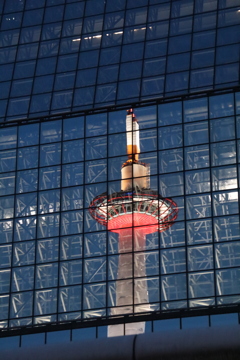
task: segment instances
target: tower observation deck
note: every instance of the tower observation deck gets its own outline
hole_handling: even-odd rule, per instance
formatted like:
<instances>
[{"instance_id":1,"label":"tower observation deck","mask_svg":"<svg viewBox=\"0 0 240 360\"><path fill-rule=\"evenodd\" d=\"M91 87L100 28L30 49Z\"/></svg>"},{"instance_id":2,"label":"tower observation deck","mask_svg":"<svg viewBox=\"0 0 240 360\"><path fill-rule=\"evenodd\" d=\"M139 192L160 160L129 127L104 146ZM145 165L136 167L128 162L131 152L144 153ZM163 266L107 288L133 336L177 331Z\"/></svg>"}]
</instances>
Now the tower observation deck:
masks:
<instances>
[{"instance_id":1,"label":"tower observation deck","mask_svg":"<svg viewBox=\"0 0 240 360\"><path fill-rule=\"evenodd\" d=\"M89 210L93 218L99 223L105 226L111 232L118 233L119 237L118 246L119 253L118 272L118 280L116 283L116 306L110 310L112 315L120 315L141 312L148 312L152 310L149 302L146 275L145 257L144 253L139 253L136 261L134 261L134 251L144 251L145 248L146 236L157 231L162 232L171 227L178 215L178 208L176 203L170 198L164 198L159 194L150 188L149 166L139 160L140 146L139 125L132 109L127 111L126 122L127 153L128 157L127 161L122 164L121 175L121 191L109 195L105 193L94 198L90 205ZM145 323L130 324L125 330L127 334L132 334L143 333L145 329ZM122 335L121 330L121 325L113 325L108 327L108 335L113 336ZM134 283L134 278L141 278L143 281Z\"/></svg>"}]
</instances>

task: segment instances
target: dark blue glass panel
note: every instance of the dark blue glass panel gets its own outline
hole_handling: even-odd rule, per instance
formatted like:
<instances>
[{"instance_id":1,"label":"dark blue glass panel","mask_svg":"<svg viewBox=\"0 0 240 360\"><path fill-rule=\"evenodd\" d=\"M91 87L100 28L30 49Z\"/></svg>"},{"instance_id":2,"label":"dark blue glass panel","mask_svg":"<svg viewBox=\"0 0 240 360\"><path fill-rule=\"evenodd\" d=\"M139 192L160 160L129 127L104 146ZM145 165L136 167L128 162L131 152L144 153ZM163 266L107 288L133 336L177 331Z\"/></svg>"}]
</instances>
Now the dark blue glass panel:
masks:
<instances>
[{"instance_id":1,"label":"dark blue glass panel","mask_svg":"<svg viewBox=\"0 0 240 360\"><path fill-rule=\"evenodd\" d=\"M124 23L124 12L115 12L117 13L113 13L105 15L104 25L104 29L113 29L122 28Z\"/></svg>"},{"instance_id":2,"label":"dark blue glass panel","mask_svg":"<svg viewBox=\"0 0 240 360\"><path fill-rule=\"evenodd\" d=\"M0 84L0 99L3 99L8 97L10 88L10 82L3 82L1 83Z\"/></svg>"},{"instance_id":3,"label":"dark blue glass panel","mask_svg":"<svg viewBox=\"0 0 240 360\"><path fill-rule=\"evenodd\" d=\"M120 52L121 48L119 47L113 47L115 48L103 49L101 50L100 61L100 65L108 65L118 63L120 58Z\"/></svg>"},{"instance_id":4,"label":"dark blue glass panel","mask_svg":"<svg viewBox=\"0 0 240 360\"><path fill-rule=\"evenodd\" d=\"M239 41L240 35L240 25L236 26L232 26L220 29L218 29L217 34L217 45L225 45L229 44L236 43Z\"/></svg>"},{"instance_id":5,"label":"dark blue glass panel","mask_svg":"<svg viewBox=\"0 0 240 360\"><path fill-rule=\"evenodd\" d=\"M41 168L39 172L39 189L42 190L51 189L60 187L60 176L61 170L60 166L55 166L51 167Z\"/></svg>"},{"instance_id":6,"label":"dark blue glass panel","mask_svg":"<svg viewBox=\"0 0 240 360\"><path fill-rule=\"evenodd\" d=\"M49 92L51 91L53 86L54 76L52 75L48 75L46 76L36 77L35 80L33 89L33 93L35 94L40 93Z\"/></svg>"},{"instance_id":7,"label":"dark blue glass panel","mask_svg":"<svg viewBox=\"0 0 240 360\"><path fill-rule=\"evenodd\" d=\"M98 65L99 51L100 50L93 50L95 51L88 52L84 52L80 53L78 68L80 69L94 67Z\"/></svg>"},{"instance_id":8,"label":"dark blue glass panel","mask_svg":"<svg viewBox=\"0 0 240 360\"><path fill-rule=\"evenodd\" d=\"M163 125L170 125L180 123L182 122L182 106L181 102L172 102L174 103L170 103L159 105L158 108L158 114L159 112L158 119L158 124L162 126Z\"/></svg>"},{"instance_id":9,"label":"dark blue glass panel","mask_svg":"<svg viewBox=\"0 0 240 360\"><path fill-rule=\"evenodd\" d=\"M61 72L75 70L77 66L77 62L78 56L77 54L71 54L69 55L64 55L59 57L58 59L57 72Z\"/></svg>"},{"instance_id":10,"label":"dark blue glass panel","mask_svg":"<svg viewBox=\"0 0 240 360\"><path fill-rule=\"evenodd\" d=\"M152 23L147 29L147 35L146 39L149 40L157 39L167 37L169 29L169 21L161 21L163 22Z\"/></svg>"},{"instance_id":11,"label":"dark blue glass panel","mask_svg":"<svg viewBox=\"0 0 240 360\"><path fill-rule=\"evenodd\" d=\"M84 2L76 2L78 3L67 4L64 11L64 19L70 19L79 18L83 16L84 6Z\"/></svg>"},{"instance_id":12,"label":"dark blue glass panel","mask_svg":"<svg viewBox=\"0 0 240 360\"><path fill-rule=\"evenodd\" d=\"M0 151L0 172L6 172L13 171L15 170L16 162L16 150L9 150L5 151Z\"/></svg>"},{"instance_id":13,"label":"dark blue glass panel","mask_svg":"<svg viewBox=\"0 0 240 360\"><path fill-rule=\"evenodd\" d=\"M11 97L22 96L30 95L32 88L32 79L26 79L22 80L19 80L13 81L12 85L11 96Z\"/></svg>"},{"instance_id":14,"label":"dark blue glass panel","mask_svg":"<svg viewBox=\"0 0 240 360\"><path fill-rule=\"evenodd\" d=\"M193 4L194 6L193 0L181 0L177 2L174 2L172 5L171 13L171 17L178 17L190 15L193 13Z\"/></svg>"},{"instance_id":15,"label":"dark blue glass panel","mask_svg":"<svg viewBox=\"0 0 240 360\"><path fill-rule=\"evenodd\" d=\"M89 17L85 17L82 30L83 34L89 34L101 31L103 26L103 15L97 15L99 16ZM100 39L102 37L100 36L95 36L99 34L95 34L94 33L93 38L95 37ZM83 39L82 37L82 40L85 39L85 35Z\"/></svg>"},{"instance_id":16,"label":"dark blue glass panel","mask_svg":"<svg viewBox=\"0 0 240 360\"><path fill-rule=\"evenodd\" d=\"M102 43L102 47L109 47L114 46L121 45L123 36L123 30L116 31L114 30L109 30L103 33Z\"/></svg>"},{"instance_id":17,"label":"dark blue glass panel","mask_svg":"<svg viewBox=\"0 0 240 360\"><path fill-rule=\"evenodd\" d=\"M196 70L191 72L191 80L190 84L191 88L203 87L208 86L213 84L214 69L212 68L208 68L206 69Z\"/></svg>"},{"instance_id":18,"label":"dark blue glass panel","mask_svg":"<svg viewBox=\"0 0 240 360\"><path fill-rule=\"evenodd\" d=\"M173 19L171 20L170 27L170 35L176 35L180 34L189 33L192 31L192 17L183 17L185 18Z\"/></svg>"},{"instance_id":19,"label":"dark blue glass panel","mask_svg":"<svg viewBox=\"0 0 240 360\"><path fill-rule=\"evenodd\" d=\"M217 9L218 0L196 0L195 3L195 13L200 13L210 11L212 11Z\"/></svg>"},{"instance_id":20,"label":"dark blue glass panel","mask_svg":"<svg viewBox=\"0 0 240 360\"><path fill-rule=\"evenodd\" d=\"M13 70L13 64L8 64L0 66L0 76L2 80L3 81L10 80L12 76ZM16 69L15 70L16 72Z\"/></svg>"},{"instance_id":21,"label":"dark blue glass panel","mask_svg":"<svg viewBox=\"0 0 240 360\"><path fill-rule=\"evenodd\" d=\"M29 147L21 149L18 150L18 170L22 170L26 169L35 168L38 166L38 147L36 146L32 147Z\"/></svg>"},{"instance_id":22,"label":"dark blue glass panel","mask_svg":"<svg viewBox=\"0 0 240 360\"><path fill-rule=\"evenodd\" d=\"M154 21L158 21L168 19L170 14L170 3L168 3L161 5L153 6L149 8L148 19L149 22Z\"/></svg>"},{"instance_id":23,"label":"dark blue glass panel","mask_svg":"<svg viewBox=\"0 0 240 360\"><path fill-rule=\"evenodd\" d=\"M128 10L126 11L125 22L125 26L130 26L139 24L143 24L146 22L147 14L147 9L145 6L144 8Z\"/></svg>"},{"instance_id":24,"label":"dark blue glass panel","mask_svg":"<svg viewBox=\"0 0 240 360\"><path fill-rule=\"evenodd\" d=\"M235 8L231 9L225 10L220 10L218 13L218 26L220 27L232 25L237 24L239 24L239 14L238 12L239 8ZM239 4L235 4L238 5L239 7Z\"/></svg>"},{"instance_id":25,"label":"dark blue glass panel","mask_svg":"<svg viewBox=\"0 0 240 360\"><path fill-rule=\"evenodd\" d=\"M46 0L47 2L47 4L45 5L50 6L55 5L62 4L66 1L64 0Z\"/></svg>"},{"instance_id":26,"label":"dark blue glass panel","mask_svg":"<svg viewBox=\"0 0 240 360\"><path fill-rule=\"evenodd\" d=\"M95 98L96 103L101 103L101 107L104 103L104 107L105 106L113 105L116 97L116 91L117 85L116 83L112 83L112 84L103 85L101 86L97 86L96 91L96 100Z\"/></svg>"},{"instance_id":27,"label":"dark blue glass panel","mask_svg":"<svg viewBox=\"0 0 240 360\"><path fill-rule=\"evenodd\" d=\"M57 144L47 144L40 146L40 166L50 166L59 164L61 159L61 144L59 143L55 143Z\"/></svg>"},{"instance_id":28,"label":"dark blue glass panel","mask_svg":"<svg viewBox=\"0 0 240 360\"><path fill-rule=\"evenodd\" d=\"M121 61L125 62L126 61L133 61L142 59L143 55L144 45L144 43L136 43L138 44L124 45L123 44L122 51Z\"/></svg>"},{"instance_id":29,"label":"dark blue glass panel","mask_svg":"<svg viewBox=\"0 0 240 360\"><path fill-rule=\"evenodd\" d=\"M190 122L200 120L206 120L208 117L208 102L206 98L202 98L204 99L199 99L189 100L184 102L184 121L186 122Z\"/></svg>"},{"instance_id":30,"label":"dark blue glass panel","mask_svg":"<svg viewBox=\"0 0 240 360\"><path fill-rule=\"evenodd\" d=\"M64 6L54 6L56 7L52 7L46 8L44 16L44 22L47 23L61 21L63 17L64 10Z\"/></svg>"},{"instance_id":31,"label":"dark blue glass panel","mask_svg":"<svg viewBox=\"0 0 240 360\"><path fill-rule=\"evenodd\" d=\"M26 114L28 111L30 98L28 97L26 98L19 98L10 100L8 110L8 114L9 116Z\"/></svg>"},{"instance_id":32,"label":"dark blue glass panel","mask_svg":"<svg viewBox=\"0 0 240 360\"><path fill-rule=\"evenodd\" d=\"M4 13L9 13L17 11L22 11L24 8L24 1L14 0L8 0L6 4L5 5L4 9Z\"/></svg>"},{"instance_id":33,"label":"dark blue glass panel","mask_svg":"<svg viewBox=\"0 0 240 360\"><path fill-rule=\"evenodd\" d=\"M39 124L28 124L30 125L19 126L18 133L18 146L27 146L34 145L38 144L39 138Z\"/></svg>"},{"instance_id":34,"label":"dark blue glass panel","mask_svg":"<svg viewBox=\"0 0 240 360\"><path fill-rule=\"evenodd\" d=\"M118 86L118 99L121 99L134 98L139 96L140 86L140 80L131 80L133 81L128 81L120 82Z\"/></svg>"},{"instance_id":35,"label":"dark blue glass panel","mask_svg":"<svg viewBox=\"0 0 240 360\"><path fill-rule=\"evenodd\" d=\"M94 85L96 81L97 69L98 68L90 68L92 69L80 70L77 72L76 87L80 87Z\"/></svg>"},{"instance_id":36,"label":"dark blue glass panel","mask_svg":"<svg viewBox=\"0 0 240 360\"><path fill-rule=\"evenodd\" d=\"M191 45L191 35L181 35L183 36L171 37L170 36L169 43L169 48L168 50L169 54L173 54L183 52L190 51Z\"/></svg>"},{"instance_id":37,"label":"dark blue glass panel","mask_svg":"<svg viewBox=\"0 0 240 360\"><path fill-rule=\"evenodd\" d=\"M26 11L24 14L23 22L23 26L33 26L39 24L43 23L42 22L43 17L44 9L37 9L39 10L34 10Z\"/></svg>"},{"instance_id":38,"label":"dark blue glass panel","mask_svg":"<svg viewBox=\"0 0 240 360\"><path fill-rule=\"evenodd\" d=\"M66 72L68 73L57 74L55 77L55 81L54 90L60 90L69 89L73 88L75 79L75 72Z\"/></svg>"},{"instance_id":39,"label":"dark blue glass panel","mask_svg":"<svg viewBox=\"0 0 240 360\"><path fill-rule=\"evenodd\" d=\"M38 45L37 43L32 43L34 44L21 45L20 44L18 48L17 59L19 61L23 61L27 60L34 59L37 57Z\"/></svg>"},{"instance_id":40,"label":"dark blue glass panel","mask_svg":"<svg viewBox=\"0 0 240 360\"><path fill-rule=\"evenodd\" d=\"M216 60L216 64L222 64L239 61L239 45L237 44L235 45L234 45L219 47L217 49Z\"/></svg>"},{"instance_id":41,"label":"dark blue glass panel","mask_svg":"<svg viewBox=\"0 0 240 360\"><path fill-rule=\"evenodd\" d=\"M13 62L15 60L16 52L16 47L4 48L0 50L0 64L9 63Z\"/></svg>"},{"instance_id":42,"label":"dark blue glass panel","mask_svg":"<svg viewBox=\"0 0 240 360\"><path fill-rule=\"evenodd\" d=\"M41 32L41 27L39 26L33 26L35 27L31 27L23 28L21 31L20 43L22 44L31 42L35 42L39 41ZM49 33L51 34L50 30Z\"/></svg>"},{"instance_id":43,"label":"dark blue glass panel","mask_svg":"<svg viewBox=\"0 0 240 360\"><path fill-rule=\"evenodd\" d=\"M22 12L18 13L15 13L7 15L3 15L2 17L1 30L13 29L16 28L20 27L21 23L22 16Z\"/></svg>"},{"instance_id":44,"label":"dark blue glass panel","mask_svg":"<svg viewBox=\"0 0 240 360\"><path fill-rule=\"evenodd\" d=\"M130 43L142 41L145 39L145 35L146 27L141 25L140 25L132 27L126 28L125 27L124 36L124 43Z\"/></svg>"},{"instance_id":45,"label":"dark blue glass panel","mask_svg":"<svg viewBox=\"0 0 240 360\"><path fill-rule=\"evenodd\" d=\"M94 87L85 87L87 88L77 89L75 90L74 97L74 106L81 106L88 105L93 103L94 91L95 90Z\"/></svg>"},{"instance_id":46,"label":"dark blue glass panel","mask_svg":"<svg viewBox=\"0 0 240 360\"><path fill-rule=\"evenodd\" d=\"M41 124L41 135L40 142L43 143L47 143L56 142L61 140L61 133L62 121L60 120L56 121L50 121Z\"/></svg>"},{"instance_id":47,"label":"dark blue glass panel","mask_svg":"<svg viewBox=\"0 0 240 360\"><path fill-rule=\"evenodd\" d=\"M193 46L192 44L193 50L195 50L202 49L212 47L214 47L215 43L215 30L211 31L206 31L194 34L193 35Z\"/></svg>"},{"instance_id":48,"label":"dark blue glass panel","mask_svg":"<svg viewBox=\"0 0 240 360\"><path fill-rule=\"evenodd\" d=\"M210 49L206 50L203 50L195 52L192 53L192 68L198 68L212 66L214 65L214 61L215 49Z\"/></svg>"},{"instance_id":49,"label":"dark blue glass panel","mask_svg":"<svg viewBox=\"0 0 240 360\"><path fill-rule=\"evenodd\" d=\"M110 0L108 0L106 6L106 11L109 12L121 10L124 10L125 6L126 0L115 0L114 2Z\"/></svg>"},{"instance_id":50,"label":"dark blue glass panel","mask_svg":"<svg viewBox=\"0 0 240 360\"><path fill-rule=\"evenodd\" d=\"M216 67L216 71L215 82L217 84L222 84L230 82L236 82L236 85L238 85L239 79L239 63L232 63L234 64L230 64Z\"/></svg>"},{"instance_id":51,"label":"dark blue glass panel","mask_svg":"<svg viewBox=\"0 0 240 360\"><path fill-rule=\"evenodd\" d=\"M129 62L121 65L120 70L120 77L119 75L120 80L125 80L130 79L137 78L141 76L142 62L143 61L136 61L134 62Z\"/></svg>"},{"instance_id":52,"label":"dark blue glass panel","mask_svg":"<svg viewBox=\"0 0 240 360\"><path fill-rule=\"evenodd\" d=\"M38 56L41 57L48 57L53 56L58 54L59 40L54 40L50 41L45 41L40 43L39 52Z\"/></svg>"},{"instance_id":53,"label":"dark blue glass panel","mask_svg":"<svg viewBox=\"0 0 240 360\"><path fill-rule=\"evenodd\" d=\"M102 84L106 83L113 82L117 81L118 77L118 73L119 65L111 65L113 66L108 66L100 67L98 71L98 84Z\"/></svg>"},{"instance_id":54,"label":"dark blue glass panel","mask_svg":"<svg viewBox=\"0 0 240 360\"><path fill-rule=\"evenodd\" d=\"M163 58L156 58L149 60L145 60L144 65L143 75L146 76L152 76L157 75L164 74L165 70L166 59L165 57Z\"/></svg>"},{"instance_id":55,"label":"dark blue glass panel","mask_svg":"<svg viewBox=\"0 0 240 360\"><path fill-rule=\"evenodd\" d=\"M159 142L159 148L160 150L174 148L183 146L182 145L182 126L180 125L175 125L175 126L159 128L159 138L158 136Z\"/></svg>"},{"instance_id":56,"label":"dark blue glass panel","mask_svg":"<svg viewBox=\"0 0 240 360\"><path fill-rule=\"evenodd\" d=\"M104 9L105 1L103 0L91 0L86 3L85 14L85 15L89 16L91 15L95 15L103 13Z\"/></svg>"},{"instance_id":57,"label":"dark blue glass panel","mask_svg":"<svg viewBox=\"0 0 240 360\"><path fill-rule=\"evenodd\" d=\"M83 163L73 163L75 164L70 164L62 166L62 186L66 187L70 186L81 185L83 184L83 175L84 167Z\"/></svg>"},{"instance_id":58,"label":"dark blue glass panel","mask_svg":"<svg viewBox=\"0 0 240 360\"><path fill-rule=\"evenodd\" d=\"M70 39L71 41L74 40L74 42L78 42L79 43L81 41L79 35L81 34L82 28L82 19L74 19L76 20L72 20L64 21L63 24L62 33L62 37L67 37L72 36L76 37L74 39Z\"/></svg>"},{"instance_id":59,"label":"dark blue glass panel","mask_svg":"<svg viewBox=\"0 0 240 360\"><path fill-rule=\"evenodd\" d=\"M168 61L167 72L174 72L186 70L189 68L190 58L190 53L184 53L186 54L173 55L168 57Z\"/></svg>"},{"instance_id":60,"label":"dark blue glass panel","mask_svg":"<svg viewBox=\"0 0 240 360\"><path fill-rule=\"evenodd\" d=\"M61 109L68 108L71 106L72 102L73 90L71 90L67 91L57 92L53 93L53 97L51 109Z\"/></svg>"},{"instance_id":61,"label":"dark blue glass panel","mask_svg":"<svg viewBox=\"0 0 240 360\"><path fill-rule=\"evenodd\" d=\"M216 12L212 12L208 13L199 15L196 15L194 19L194 30L195 32L200 31L202 31L210 29L215 28L216 24L217 16Z\"/></svg>"},{"instance_id":62,"label":"dark blue glass panel","mask_svg":"<svg viewBox=\"0 0 240 360\"><path fill-rule=\"evenodd\" d=\"M65 142L63 145L63 163L68 163L83 161L84 159L84 140L80 139L82 140L77 140Z\"/></svg>"},{"instance_id":63,"label":"dark blue glass panel","mask_svg":"<svg viewBox=\"0 0 240 360\"><path fill-rule=\"evenodd\" d=\"M71 38L61 39L60 49L59 53L61 54L65 54L69 53L78 52L79 50L80 45L80 41L79 40L73 41ZM83 40L83 42L85 43L86 40ZM92 41L88 42L91 43L91 42ZM92 46L88 47L91 48L91 47ZM87 47L86 48L87 50Z\"/></svg>"},{"instance_id":64,"label":"dark blue glass panel","mask_svg":"<svg viewBox=\"0 0 240 360\"><path fill-rule=\"evenodd\" d=\"M25 7L28 11L28 9L32 9L44 7L45 1L46 0L38 0L37 2L34 0L26 0L26 4Z\"/></svg>"},{"instance_id":65,"label":"dark blue glass panel","mask_svg":"<svg viewBox=\"0 0 240 360\"><path fill-rule=\"evenodd\" d=\"M188 72L179 72L181 73L171 74L167 75L166 80L166 92L170 92L182 90L187 88L188 86L188 79L189 75Z\"/></svg>"},{"instance_id":66,"label":"dark blue glass panel","mask_svg":"<svg viewBox=\"0 0 240 360\"><path fill-rule=\"evenodd\" d=\"M60 37L61 33L62 24L60 23L55 23L53 24L47 24L42 27L42 31L41 38L43 40L49 40L53 39L58 38Z\"/></svg>"},{"instance_id":67,"label":"dark blue glass panel","mask_svg":"<svg viewBox=\"0 0 240 360\"><path fill-rule=\"evenodd\" d=\"M162 56L166 54L167 48L167 40L163 39L165 40L157 40L149 42L146 42L145 49L145 58L149 58L153 57Z\"/></svg>"},{"instance_id":68,"label":"dark blue glass panel","mask_svg":"<svg viewBox=\"0 0 240 360\"><path fill-rule=\"evenodd\" d=\"M1 184L0 193L1 196L13 194L14 193L15 183L15 174L13 173L6 173L8 174L4 174L0 175L0 180Z\"/></svg>"},{"instance_id":69,"label":"dark blue glass panel","mask_svg":"<svg viewBox=\"0 0 240 360\"><path fill-rule=\"evenodd\" d=\"M145 6L148 4L148 0L128 0L127 3L127 8L131 8Z\"/></svg>"},{"instance_id":70,"label":"dark blue glass panel","mask_svg":"<svg viewBox=\"0 0 240 360\"><path fill-rule=\"evenodd\" d=\"M124 110L121 111L109 112L108 129L109 133L125 132L125 124L124 120L126 115L126 111Z\"/></svg>"},{"instance_id":71,"label":"dark blue glass panel","mask_svg":"<svg viewBox=\"0 0 240 360\"><path fill-rule=\"evenodd\" d=\"M38 59L36 73L36 75L44 75L51 74L55 72L56 62L57 58L55 57L49 57L51 58L43 59Z\"/></svg>"},{"instance_id":72,"label":"dark blue glass panel","mask_svg":"<svg viewBox=\"0 0 240 360\"><path fill-rule=\"evenodd\" d=\"M156 94L160 95L163 93L164 87L164 82L165 78L164 76L158 77L154 76L156 77L143 79L142 86L142 96L146 96Z\"/></svg>"},{"instance_id":73,"label":"dark blue glass panel","mask_svg":"<svg viewBox=\"0 0 240 360\"><path fill-rule=\"evenodd\" d=\"M233 103L234 105L234 99L233 94L224 94L226 95L222 95L214 96L209 98L210 116L210 118L216 118L226 116L230 116L234 114L234 108Z\"/></svg>"},{"instance_id":74,"label":"dark blue glass panel","mask_svg":"<svg viewBox=\"0 0 240 360\"><path fill-rule=\"evenodd\" d=\"M63 123L63 139L66 140L75 139L84 137L84 117L74 117L76 118L65 119Z\"/></svg>"},{"instance_id":75,"label":"dark blue glass panel","mask_svg":"<svg viewBox=\"0 0 240 360\"><path fill-rule=\"evenodd\" d=\"M0 46L3 47L17 45L19 37L20 29L15 29L17 30L1 31L0 36Z\"/></svg>"},{"instance_id":76,"label":"dark blue glass panel","mask_svg":"<svg viewBox=\"0 0 240 360\"><path fill-rule=\"evenodd\" d=\"M6 111L7 104L7 100L1 100L0 103L0 116L4 116Z\"/></svg>"},{"instance_id":77,"label":"dark blue glass panel","mask_svg":"<svg viewBox=\"0 0 240 360\"><path fill-rule=\"evenodd\" d=\"M45 115L47 111L47 115L50 108L51 97L53 95L50 93L47 94L45 94L32 96L30 108L30 113L33 113L44 112L43 115Z\"/></svg>"},{"instance_id":78,"label":"dark blue glass panel","mask_svg":"<svg viewBox=\"0 0 240 360\"><path fill-rule=\"evenodd\" d=\"M35 68L36 61L35 60L33 61L20 62L16 63L15 68L14 75L14 79L17 79L29 77L33 76Z\"/></svg>"},{"instance_id":79,"label":"dark blue glass panel","mask_svg":"<svg viewBox=\"0 0 240 360\"><path fill-rule=\"evenodd\" d=\"M38 182L38 171L37 169L31 170L19 171L17 174L16 189L17 193L21 193L26 192L35 191L37 190Z\"/></svg>"}]
</instances>

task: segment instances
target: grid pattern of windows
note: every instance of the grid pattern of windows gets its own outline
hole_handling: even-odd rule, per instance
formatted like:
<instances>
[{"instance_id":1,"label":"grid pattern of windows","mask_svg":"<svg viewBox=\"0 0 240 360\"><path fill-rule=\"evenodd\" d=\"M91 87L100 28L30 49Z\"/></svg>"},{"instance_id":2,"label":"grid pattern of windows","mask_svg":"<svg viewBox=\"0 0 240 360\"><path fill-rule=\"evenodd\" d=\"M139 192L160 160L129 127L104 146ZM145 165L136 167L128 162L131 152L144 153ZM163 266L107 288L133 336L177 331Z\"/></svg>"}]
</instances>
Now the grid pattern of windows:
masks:
<instances>
[{"instance_id":1,"label":"grid pattern of windows","mask_svg":"<svg viewBox=\"0 0 240 360\"><path fill-rule=\"evenodd\" d=\"M112 194L120 191L121 165L126 159L125 109L75 117L61 118L12 126L3 125L0 134L0 325L7 327L112 315L112 309L116 304L116 290L118 282L118 234L110 232L92 218L89 212L89 205L96 196L106 192ZM230 93L140 107L135 109L140 128L141 161L150 165L150 187L164 197L172 197L179 209L178 217L172 227L161 233L157 232L147 235L144 249L134 248L134 262L138 263L144 256L146 263L146 276L135 278L135 284L147 284L150 310L165 310L227 304L240 301L240 245L238 189L239 185L240 139L240 93ZM132 312L140 312L141 302L134 301Z\"/></svg>"},{"instance_id":2,"label":"grid pattern of windows","mask_svg":"<svg viewBox=\"0 0 240 360\"><path fill-rule=\"evenodd\" d=\"M1 0L0 10L0 121L49 114L122 103L203 90L207 89L239 85L239 48L240 26L239 0L90 0L86 1L54 0Z\"/></svg>"}]
</instances>

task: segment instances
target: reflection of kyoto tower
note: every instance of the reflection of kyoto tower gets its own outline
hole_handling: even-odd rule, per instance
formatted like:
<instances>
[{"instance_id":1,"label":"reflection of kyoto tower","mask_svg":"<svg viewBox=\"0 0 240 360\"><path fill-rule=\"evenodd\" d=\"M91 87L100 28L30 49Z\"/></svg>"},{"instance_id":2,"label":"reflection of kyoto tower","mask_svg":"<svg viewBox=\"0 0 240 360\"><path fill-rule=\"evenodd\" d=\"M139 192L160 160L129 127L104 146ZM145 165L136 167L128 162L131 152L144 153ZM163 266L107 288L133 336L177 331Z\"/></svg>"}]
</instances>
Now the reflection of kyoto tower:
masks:
<instances>
[{"instance_id":1,"label":"reflection of kyoto tower","mask_svg":"<svg viewBox=\"0 0 240 360\"><path fill-rule=\"evenodd\" d=\"M105 193L96 197L90 205L89 210L93 218L99 223L107 227L108 230L119 234L119 245L118 279L116 282L116 307L112 308L111 315L120 315L133 313L148 312L152 310L149 304L146 276L145 253L136 253L135 260L133 251L141 251L145 250L146 235L159 231L162 232L171 227L178 214L177 204L170 199L161 197L157 192L150 189L150 185L149 168L146 164L139 161L140 146L139 135L139 125L132 109L127 111L126 121L127 141L127 148L128 160L122 165L121 174L121 191L108 195ZM126 325L125 330L125 334L135 334L144 332L145 328L145 323L135 323ZM108 335L113 336L122 335L121 329L121 325L113 325L108 327Z\"/></svg>"}]
</instances>

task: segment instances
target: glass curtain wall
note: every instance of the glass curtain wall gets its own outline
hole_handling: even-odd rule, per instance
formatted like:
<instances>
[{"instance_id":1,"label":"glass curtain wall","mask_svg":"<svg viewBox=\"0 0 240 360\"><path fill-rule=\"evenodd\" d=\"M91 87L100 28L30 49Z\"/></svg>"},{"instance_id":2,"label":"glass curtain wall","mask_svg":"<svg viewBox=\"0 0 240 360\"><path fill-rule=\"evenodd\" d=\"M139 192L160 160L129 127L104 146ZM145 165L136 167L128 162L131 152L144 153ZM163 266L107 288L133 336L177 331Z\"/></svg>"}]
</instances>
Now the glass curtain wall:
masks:
<instances>
[{"instance_id":1,"label":"glass curtain wall","mask_svg":"<svg viewBox=\"0 0 240 360\"><path fill-rule=\"evenodd\" d=\"M239 0L84 0L2 0L0 6L0 121L51 114L124 103L216 88L222 88L239 85L239 51L240 23Z\"/></svg>"},{"instance_id":2,"label":"glass curtain wall","mask_svg":"<svg viewBox=\"0 0 240 360\"><path fill-rule=\"evenodd\" d=\"M119 192L121 188L121 166L126 160L126 109L50 120L2 127L0 135L0 327L10 327L59 321L107 316L112 316L111 310L116 304L116 289L118 281L118 236L93 219L89 211L89 205L96 196L104 193L111 194ZM136 264L144 255L146 266L146 275L135 279L136 284L147 284L150 311L200 307L236 303L240 302L240 264L239 195L240 127L240 93L230 93L163 103L135 108L135 112L140 128L140 161L150 166L150 187L163 197L171 198L177 205L179 212L174 224L166 231L147 234L144 248L134 250L132 256ZM135 298L132 312L139 312L142 303Z\"/></svg>"}]
</instances>

